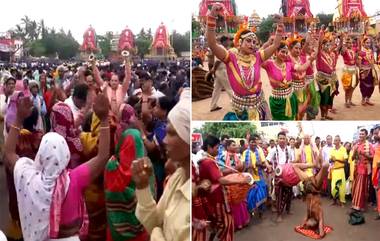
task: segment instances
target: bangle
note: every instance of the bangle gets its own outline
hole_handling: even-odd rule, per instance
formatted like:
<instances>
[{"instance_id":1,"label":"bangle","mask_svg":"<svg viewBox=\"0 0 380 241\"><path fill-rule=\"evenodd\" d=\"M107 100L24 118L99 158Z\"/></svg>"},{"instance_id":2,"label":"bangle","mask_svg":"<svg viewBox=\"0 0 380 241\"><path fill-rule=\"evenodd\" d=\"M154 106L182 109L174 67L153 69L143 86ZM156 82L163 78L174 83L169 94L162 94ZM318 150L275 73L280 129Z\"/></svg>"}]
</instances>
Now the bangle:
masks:
<instances>
[{"instance_id":1,"label":"bangle","mask_svg":"<svg viewBox=\"0 0 380 241\"><path fill-rule=\"evenodd\" d=\"M10 126L20 132L21 130L21 128L14 125L12 125Z\"/></svg>"}]
</instances>

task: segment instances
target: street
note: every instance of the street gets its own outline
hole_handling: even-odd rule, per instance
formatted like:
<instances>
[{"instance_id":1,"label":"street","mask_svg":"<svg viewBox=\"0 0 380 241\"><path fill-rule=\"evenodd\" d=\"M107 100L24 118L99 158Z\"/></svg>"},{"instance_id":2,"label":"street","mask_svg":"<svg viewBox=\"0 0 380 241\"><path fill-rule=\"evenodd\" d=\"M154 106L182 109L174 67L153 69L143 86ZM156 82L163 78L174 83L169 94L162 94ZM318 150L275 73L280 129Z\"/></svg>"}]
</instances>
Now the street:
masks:
<instances>
[{"instance_id":1,"label":"street","mask_svg":"<svg viewBox=\"0 0 380 241\"><path fill-rule=\"evenodd\" d=\"M294 227L301 224L305 214L306 206L302 200L297 199L293 199L291 209L293 213L292 215L285 215L282 223L278 224L274 222L276 215L269 210L265 212L263 220L259 220L258 217L254 217L249 226L249 227L235 233L236 234L234 240L239 241L309 241L313 239L304 236L294 231ZM380 221L375 221L376 212L370 206L370 210L364 214L366 223L361 225L355 226L348 224L348 213L350 210L350 203L347 203L345 208L335 206L331 206L331 200L324 198L322 200L326 224L333 227L334 230L326 236L323 240L328 241L352 241L356 240L365 241L372 241L379 240L380 230Z\"/></svg>"}]
</instances>

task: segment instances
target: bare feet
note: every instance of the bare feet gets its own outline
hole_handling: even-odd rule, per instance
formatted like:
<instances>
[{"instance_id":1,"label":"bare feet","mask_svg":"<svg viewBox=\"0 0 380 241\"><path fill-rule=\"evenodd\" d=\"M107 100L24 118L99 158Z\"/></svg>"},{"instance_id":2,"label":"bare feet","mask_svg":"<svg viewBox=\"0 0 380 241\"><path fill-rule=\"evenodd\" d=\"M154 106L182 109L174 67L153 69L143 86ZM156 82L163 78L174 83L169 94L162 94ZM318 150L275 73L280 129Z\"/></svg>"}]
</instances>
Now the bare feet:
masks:
<instances>
[{"instance_id":1,"label":"bare feet","mask_svg":"<svg viewBox=\"0 0 380 241\"><path fill-rule=\"evenodd\" d=\"M355 104L351 101L348 103L352 106L358 106Z\"/></svg>"},{"instance_id":2,"label":"bare feet","mask_svg":"<svg viewBox=\"0 0 380 241\"><path fill-rule=\"evenodd\" d=\"M283 221L282 216L281 215L277 217L276 222L279 223Z\"/></svg>"},{"instance_id":3,"label":"bare feet","mask_svg":"<svg viewBox=\"0 0 380 241\"><path fill-rule=\"evenodd\" d=\"M363 100L362 100L361 104L364 106L368 105L367 104L367 102Z\"/></svg>"},{"instance_id":4,"label":"bare feet","mask_svg":"<svg viewBox=\"0 0 380 241\"><path fill-rule=\"evenodd\" d=\"M334 114L337 114L337 109L336 108L332 108L331 110L330 108L330 112Z\"/></svg>"},{"instance_id":5,"label":"bare feet","mask_svg":"<svg viewBox=\"0 0 380 241\"><path fill-rule=\"evenodd\" d=\"M367 99L366 103L371 106L375 105L373 104L375 103L373 103L368 100Z\"/></svg>"}]
</instances>

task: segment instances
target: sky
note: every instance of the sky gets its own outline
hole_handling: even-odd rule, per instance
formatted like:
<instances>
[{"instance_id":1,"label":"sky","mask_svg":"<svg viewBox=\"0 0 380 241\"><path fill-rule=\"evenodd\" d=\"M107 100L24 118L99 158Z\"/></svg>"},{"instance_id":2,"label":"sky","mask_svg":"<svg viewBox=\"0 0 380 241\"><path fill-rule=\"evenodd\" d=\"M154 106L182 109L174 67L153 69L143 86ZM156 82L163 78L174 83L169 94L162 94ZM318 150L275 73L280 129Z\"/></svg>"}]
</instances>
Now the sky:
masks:
<instances>
[{"instance_id":1,"label":"sky","mask_svg":"<svg viewBox=\"0 0 380 241\"><path fill-rule=\"evenodd\" d=\"M253 10L256 10L260 17L264 17L270 14L278 13L281 5L281 0L236 0L236 3L239 15L244 15L248 16L252 14ZM313 14L315 15L322 12L327 13L334 13L337 6L337 0L310 0L310 7ZM378 10L380 10L380 5L378 0L363 0L364 8L367 14L370 15L374 14ZM199 4L202 0L192 0L193 13L199 13Z\"/></svg>"},{"instance_id":2,"label":"sky","mask_svg":"<svg viewBox=\"0 0 380 241\"><path fill-rule=\"evenodd\" d=\"M334 121L330 122L316 121L307 121L309 122L304 121L302 124L305 133L313 135L314 137L319 136L324 141L327 135L333 135L331 136L339 135L342 141L352 141L354 135L357 131L358 126L369 126L379 124L379 122L367 121ZM290 137L298 135L297 122L287 122L286 124L288 128ZM199 121L192 121L192 127L193 129L201 127L204 123Z\"/></svg>"},{"instance_id":3,"label":"sky","mask_svg":"<svg viewBox=\"0 0 380 241\"><path fill-rule=\"evenodd\" d=\"M190 30L191 21L191 0L108 0L104 1L84 0L66 0L62 1L52 0L14 0L12 1L1 1L0 28L0 33L5 32L17 24L21 23L21 18L26 14L29 18L38 21L43 18L46 26L53 27L57 30L63 28L66 32L70 29L75 39L81 44L83 39L83 34L90 24L94 27L97 34L105 34L107 31L120 32L127 26L136 34L144 27L145 29L152 28L153 34L162 21L171 33L174 29L178 32L183 33Z\"/></svg>"}]
</instances>

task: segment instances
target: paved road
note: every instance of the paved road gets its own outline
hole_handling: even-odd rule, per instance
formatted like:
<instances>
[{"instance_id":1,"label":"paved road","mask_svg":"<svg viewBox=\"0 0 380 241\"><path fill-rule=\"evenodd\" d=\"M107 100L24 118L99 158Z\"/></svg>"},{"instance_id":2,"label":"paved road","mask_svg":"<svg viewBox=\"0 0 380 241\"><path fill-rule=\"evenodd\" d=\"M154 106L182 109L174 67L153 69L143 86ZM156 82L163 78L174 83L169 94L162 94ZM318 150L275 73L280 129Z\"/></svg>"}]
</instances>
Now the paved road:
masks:
<instances>
[{"instance_id":1,"label":"paved road","mask_svg":"<svg viewBox=\"0 0 380 241\"><path fill-rule=\"evenodd\" d=\"M306 209L305 203L301 200L295 199L297 200L293 200L291 209L294 214L290 215L285 215L282 223L278 224L274 222L276 215L269 211L265 212L263 221L257 218L253 218L250 224L247 228L237 232L234 240L239 241L308 241L313 240L299 234L294 231L294 227L302 222ZM366 223L362 225L356 226L349 225L347 212L350 211L348 207L343 208L335 206L330 206L331 201L327 199L323 199L323 205L326 223L334 228L333 232L328 234L323 240L328 241L373 241L380 240L380 221L375 221L374 219L376 212L372 210L365 213Z\"/></svg>"},{"instance_id":2,"label":"paved road","mask_svg":"<svg viewBox=\"0 0 380 241\"><path fill-rule=\"evenodd\" d=\"M329 115L336 120L380 120L380 96L379 89L376 87L375 91L372 98L372 102L376 103L376 105L371 107L367 106L364 107L360 105L361 101L361 95L358 87L354 90L353 102L359 105L358 106L347 109L344 104L344 91L341 83L340 82L339 90L340 94L336 97L334 101L334 107L338 109L338 113ZM227 112L231 110L230 105L230 100L226 92L223 92L219 101L218 105L224 108L219 111L214 112L210 112L210 106L211 98L206 99L199 101L193 102L192 109L192 120L222 120L224 116ZM263 83L263 88L267 101L269 98L271 89L268 78L266 73L262 68L261 75ZM343 61L341 57L338 62L338 68L337 70L339 80L341 75L343 65ZM318 121L320 118L320 114L317 119Z\"/></svg>"}]
</instances>

